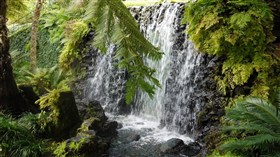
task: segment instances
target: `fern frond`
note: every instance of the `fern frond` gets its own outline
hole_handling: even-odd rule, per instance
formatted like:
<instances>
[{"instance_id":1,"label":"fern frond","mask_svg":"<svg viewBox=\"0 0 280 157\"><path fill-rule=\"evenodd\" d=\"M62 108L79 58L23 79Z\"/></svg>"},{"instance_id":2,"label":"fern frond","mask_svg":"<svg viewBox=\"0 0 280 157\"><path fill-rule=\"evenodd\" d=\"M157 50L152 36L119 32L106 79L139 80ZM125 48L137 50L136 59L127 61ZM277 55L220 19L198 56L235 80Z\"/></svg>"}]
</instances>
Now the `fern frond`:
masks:
<instances>
[{"instance_id":1,"label":"fern frond","mask_svg":"<svg viewBox=\"0 0 280 157\"><path fill-rule=\"evenodd\" d=\"M263 155L271 155L273 152L278 151L278 147L280 143L280 117L276 114L276 110L274 106L268 102L264 100L257 98L245 98L247 99L237 101L236 106L231 108L227 111L226 118L231 126L224 127L224 131L230 131L232 136L238 135L236 139L228 142L222 145L221 147L223 150L236 152L240 151L247 152L251 155L256 149ZM242 132L242 136L240 135Z\"/></svg>"},{"instance_id":2,"label":"fern frond","mask_svg":"<svg viewBox=\"0 0 280 157\"><path fill-rule=\"evenodd\" d=\"M94 0L89 3L88 8L95 8L90 10L86 12L86 20L92 23L94 27L96 35L94 41L94 46L98 48L102 52L106 52L110 44L114 44L116 48L116 53L115 58L119 61L118 66L120 68L124 68L130 73L130 78L127 82L126 87L126 101L128 104L132 102L138 87L147 93L151 98L154 93L155 86L159 86L159 81L151 75L155 74L153 69L145 65L143 61L143 57L146 57L156 61L162 58L162 53L155 47L142 35L136 22L125 5L123 4L121 0Z\"/></svg>"}]
</instances>

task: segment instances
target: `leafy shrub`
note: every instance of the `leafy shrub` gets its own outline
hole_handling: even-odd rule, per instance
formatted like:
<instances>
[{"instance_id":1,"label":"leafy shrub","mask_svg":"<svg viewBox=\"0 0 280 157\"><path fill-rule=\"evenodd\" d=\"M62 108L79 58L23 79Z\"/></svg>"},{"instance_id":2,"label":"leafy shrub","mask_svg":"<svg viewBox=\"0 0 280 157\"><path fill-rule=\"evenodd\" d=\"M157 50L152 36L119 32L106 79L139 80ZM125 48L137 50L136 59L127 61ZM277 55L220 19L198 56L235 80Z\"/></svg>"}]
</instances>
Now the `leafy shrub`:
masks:
<instances>
[{"instance_id":1,"label":"leafy shrub","mask_svg":"<svg viewBox=\"0 0 280 157\"><path fill-rule=\"evenodd\" d=\"M280 152L279 148L280 144L280 117L277 113L275 106L279 106L279 104L274 106L270 103L262 99L256 98L247 98L241 101L237 101L236 106L233 108L228 109L226 116L227 120L229 120L230 126L225 127L224 131L231 133L231 139L221 146L223 150L245 155L250 156L260 155L263 156L279 156Z\"/></svg>"},{"instance_id":2,"label":"leafy shrub","mask_svg":"<svg viewBox=\"0 0 280 157\"><path fill-rule=\"evenodd\" d=\"M64 140L64 142L57 143L54 152L53 150L53 154L56 156L54 157L83 157L82 153L80 152L79 152L81 147L82 147L86 140L86 138L81 138L80 140L76 142L77 141L72 141L68 143L67 144Z\"/></svg>"},{"instance_id":3,"label":"leafy shrub","mask_svg":"<svg viewBox=\"0 0 280 157\"><path fill-rule=\"evenodd\" d=\"M25 71L20 74L23 76L19 77L23 80L17 83L31 84L35 90L36 93L37 91L37 94L42 95L48 93L49 90L56 89L68 89L68 80L65 73L57 66L53 66L55 67L47 68L38 68L34 71L36 72Z\"/></svg>"},{"instance_id":4,"label":"leafy shrub","mask_svg":"<svg viewBox=\"0 0 280 157\"><path fill-rule=\"evenodd\" d=\"M252 84L251 95L261 97L267 99L273 83L280 75L273 75L272 68L275 65L280 65L270 54L266 53L274 39L275 39L272 34L273 22L273 16L268 4L261 0L246 0L248 1L232 0L227 1L221 0L197 0L186 5L185 17L183 23L189 23L188 31L187 32L197 49L206 53L226 57L222 70L222 75L217 77L218 84L221 90L226 91L226 89L233 89L237 86L247 84L250 78L254 78L254 84Z\"/></svg>"},{"instance_id":5,"label":"leafy shrub","mask_svg":"<svg viewBox=\"0 0 280 157\"><path fill-rule=\"evenodd\" d=\"M56 89L49 91L47 94L41 97L40 98L40 99L35 102L40 105L41 112L39 115L39 120L40 118L42 123L43 121L43 126L44 128L49 127L56 126L58 122L58 118L60 113L59 107L55 105L57 105L58 99L62 90L63 89Z\"/></svg>"},{"instance_id":6,"label":"leafy shrub","mask_svg":"<svg viewBox=\"0 0 280 157\"><path fill-rule=\"evenodd\" d=\"M23 157L37 157L41 155L44 150L43 145L41 141L36 139L31 133L33 129L30 130L26 124L27 123L22 123L15 120L9 117L2 115L0 115L0 147L1 151L0 152L0 156Z\"/></svg>"},{"instance_id":7,"label":"leafy shrub","mask_svg":"<svg viewBox=\"0 0 280 157\"><path fill-rule=\"evenodd\" d=\"M32 134L36 136L41 136L41 134L45 132L45 129L43 123L44 125L44 119L40 119L39 116L40 115L36 115L31 113L27 113L23 115L22 116L21 118L17 120L19 124L24 124L25 127L29 129Z\"/></svg>"}]
</instances>

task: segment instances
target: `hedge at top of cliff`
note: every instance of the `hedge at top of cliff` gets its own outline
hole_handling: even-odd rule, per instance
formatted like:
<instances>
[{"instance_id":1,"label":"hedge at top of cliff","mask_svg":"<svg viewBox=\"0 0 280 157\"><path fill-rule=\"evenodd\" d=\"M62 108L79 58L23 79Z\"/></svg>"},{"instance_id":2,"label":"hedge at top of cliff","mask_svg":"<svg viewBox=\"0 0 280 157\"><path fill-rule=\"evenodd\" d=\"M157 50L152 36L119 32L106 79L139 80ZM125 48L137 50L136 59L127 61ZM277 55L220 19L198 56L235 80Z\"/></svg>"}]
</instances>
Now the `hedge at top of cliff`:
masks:
<instances>
[{"instance_id":1,"label":"hedge at top of cliff","mask_svg":"<svg viewBox=\"0 0 280 157\"><path fill-rule=\"evenodd\" d=\"M269 5L261 0L247 0L249 1L231 0L226 1L222 0L199 0L195 2L191 2L186 5L185 15L183 23L189 23L188 31L187 32L194 43L197 49L205 53L212 54L225 57L226 59L223 66L221 75L216 77L220 88L226 93L227 89L231 90L238 86L247 85L251 87L251 95L260 96L266 99L273 88L276 87L279 80L279 75L276 71L279 66L279 61L268 52L272 50L272 43L275 39L272 33L273 27L273 15Z\"/></svg>"},{"instance_id":2,"label":"hedge at top of cliff","mask_svg":"<svg viewBox=\"0 0 280 157\"><path fill-rule=\"evenodd\" d=\"M48 30L43 28L40 28L39 32L37 57L38 67L46 68L51 67L52 67L57 64L58 60L59 52L59 44L58 42L52 43L49 41L50 36ZM23 56L28 53L29 54L30 46L30 37L31 25L28 25L21 28L15 32L10 36L10 52L14 51L18 51L23 54L21 55ZM24 57L28 60L29 60L29 57ZM30 55L25 55L25 56L29 56Z\"/></svg>"}]
</instances>

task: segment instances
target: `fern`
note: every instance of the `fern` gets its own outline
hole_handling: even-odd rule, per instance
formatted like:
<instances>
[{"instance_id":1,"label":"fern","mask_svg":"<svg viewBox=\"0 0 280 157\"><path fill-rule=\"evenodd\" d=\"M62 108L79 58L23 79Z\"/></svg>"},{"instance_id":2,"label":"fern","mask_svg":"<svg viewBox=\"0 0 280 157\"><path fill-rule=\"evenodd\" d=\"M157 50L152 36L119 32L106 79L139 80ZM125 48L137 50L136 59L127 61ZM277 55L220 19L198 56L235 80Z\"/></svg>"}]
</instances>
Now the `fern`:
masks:
<instances>
[{"instance_id":1,"label":"fern","mask_svg":"<svg viewBox=\"0 0 280 157\"><path fill-rule=\"evenodd\" d=\"M126 87L127 87L126 100L127 104L131 103L138 87L148 93L151 98L154 93L155 86L159 86L159 81L153 77L155 70L145 65L143 61L143 57L147 57L153 60L157 60L161 59L162 53L150 43L146 40L139 30L138 26L126 6L119 0L93 0L89 3L85 19L92 23L94 27L96 34L93 45L98 48L101 52L105 53L111 43L115 44L117 49L116 52L116 57L119 61L118 66L120 68L125 68L129 72L130 76L130 80L128 80Z\"/></svg>"},{"instance_id":2,"label":"fern","mask_svg":"<svg viewBox=\"0 0 280 157\"><path fill-rule=\"evenodd\" d=\"M199 1L186 3L184 18L182 22L190 24L189 25L187 32L197 49L206 53L226 57L223 67L221 76L217 77L218 82L222 91L226 91L226 89L233 89L237 86L243 85L247 83L255 71L259 74L252 89L251 94L257 96L261 96L267 99L270 89L272 86L268 76L272 76L270 69L275 65L279 65L280 63L275 61L271 56L265 53L269 46L275 38L272 34L273 18L272 12L267 4L261 0L252 0L248 1L232 0L227 1L217 0L197 0ZM275 81L278 76L274 76L273 78Z\"/></svg>"},{"instance_id":3,"label":"fern","mask_svg":"<svg viewBox=\"0 0 280 157\"><path fill-rule=\"evenodd\" d=\"M67 22L67 26L64 30L65 35L64 42L65 42L60 55L59 60L60 65L63 69L68 70L69 70L72 64L73 67L73 63L76 61L80 61L82 55L80 53L79 55L78 46L80 43L81 45L82 39L89 31L88 25L85 23L81 21L69 21Z\"/></svg>"},{"instance_id":4,"label":"fern","mask_svg":"<svg viewBox=\"0 0 280 157\"><path fill-rule=\"evenodd\" d=\"M280 144L280 117L276 113L276 108L270 103L264 100L257 98L247 98L241 101L237 101L235 108L231 108L227 111L226 118L230 122L231 126L224 127L224 131L228 132L229 130L232 134L232 136L238 137L234 140L224 144L220 147L224 150L234 152L242 152L248 155L254 155L254 152L258 152L262 155L272 155L272 151L274 153L279 152L278 147ZM242 133L242 136L239 135Z\"/></svg>"}]
</instances>

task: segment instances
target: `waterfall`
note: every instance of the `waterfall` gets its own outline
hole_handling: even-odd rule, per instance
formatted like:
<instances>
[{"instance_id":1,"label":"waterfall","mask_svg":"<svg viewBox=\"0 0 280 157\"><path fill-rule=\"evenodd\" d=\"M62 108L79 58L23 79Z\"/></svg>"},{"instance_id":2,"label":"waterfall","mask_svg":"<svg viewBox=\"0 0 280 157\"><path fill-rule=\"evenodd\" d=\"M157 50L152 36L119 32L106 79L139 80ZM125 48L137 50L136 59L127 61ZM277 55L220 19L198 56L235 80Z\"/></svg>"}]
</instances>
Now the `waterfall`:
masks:
<instances>
[{"instance_id":1,"label":"waterfall","mask_svg":"<svg viewBox=\"0 0 280 157\"><path fill-rule=\"evenodd\" d=\"M134 114L138 114L143 117L148 117L161 122L163 126L165 126L170 130L175 130L180 133L193 132L196 114L200 109L200 105L192 100L192 96L196 90L196 83L195 85L196 78L195 69L200 66L201 56L195 51L192 43L187 38L184 32L185 27L180 25L182 14L182 4L163 4L158 8L154 7L150 8L147 7L139 11L135 10L134 17L138 14L144 18L139 19L140 28L146 37L154 46L159 47L164 54L163 58L159 62L155 62L148 60L146 61L148 65L156 69L157 71L155 75L159 80L162 87L157 89L154 99L150 99L145 93L139 92L135 100Z\"/></svg>"},{"instance_id":2,"label":"waterfall","mask_svg":"<svg viewBox=\"0 0 280 157\"><path fill-rule=\"evenodd\" d=\"M117 62L114 58L114 45L110 45L105 55L100 54L97 50L93 50L90 54L95 54L91 58L91 63L90 67L87 71L89 76L86 87L84 91L85 97L89 100L98 100L108 112L113 113L118 113L119 108L118 106L122 103L124 103L125 83L126 83L125 79L126 75L125 70L121 70L116 67Z\"/></svg>"},{"instance_id":3,"label":"waterfall","mask_svg":"<svg viewBox=\"0 0 280 157\"><path fill-rule=\"evenodd\" d=\"M195 129L196 114L200 109L202 100L198 99L195 93L202 93L202 89L197 86L197 82L201 79L201 63L203 60L201 55L195 51L193 45L188 39L184 32L186 28L181 22L183 9L183 5L179 3L172 4L168 3L157 6L145 7L137 7L131 9L132 14L139 23L141 31L150 42L164 53L163 57L160 61L156 62L146 59L145 63L157 70L155 76L160 82L162 86L155 91L154 99L150 99L145 93L138 91L135 97L131 112L134 119L141 118L157 123L152 123L152 125L160 125L160 127L171 131L175 131L181 134L192 134ZM100 101L104 106L107 113L117 115L122 111L125 104L124 100L125 86L127 75L125 71L117 69L116 65L117 61L114 58L114 47L112 44L106 54L102 55L95 50L91 50L89 54L91 59L88 64L87 74L88 76L83 94L87 99Z\"/></svg>"}]
</instances>

